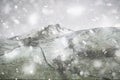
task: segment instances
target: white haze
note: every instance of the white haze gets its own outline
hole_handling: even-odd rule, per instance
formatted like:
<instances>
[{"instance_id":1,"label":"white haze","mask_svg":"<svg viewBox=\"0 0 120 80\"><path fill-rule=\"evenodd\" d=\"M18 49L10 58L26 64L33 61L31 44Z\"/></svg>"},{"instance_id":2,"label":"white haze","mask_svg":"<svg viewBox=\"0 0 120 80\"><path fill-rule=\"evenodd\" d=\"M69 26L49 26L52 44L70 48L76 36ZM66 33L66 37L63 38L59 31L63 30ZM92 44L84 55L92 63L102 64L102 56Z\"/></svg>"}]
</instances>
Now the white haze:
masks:
<instances>
[{"instance_id":1,"label":"white haze","mask_svg":"<svg viewBox=\"0 0 120 80\"><path fill-rule=\"evenodd\" d=\"M120 18L119 14L120 14L119 8L120 1L118 0L0 0L0 36L1 38L6 37L13 37L11 36L21 35L31 31L32 30L39 28L40 29L43 27L45 27L50 24L59 24L62 26L60 27L65 27L73 30L77 30L89 28L98 27L106 27L115 26L119 27L120 25Z\"/></svg>"}]
</instances>

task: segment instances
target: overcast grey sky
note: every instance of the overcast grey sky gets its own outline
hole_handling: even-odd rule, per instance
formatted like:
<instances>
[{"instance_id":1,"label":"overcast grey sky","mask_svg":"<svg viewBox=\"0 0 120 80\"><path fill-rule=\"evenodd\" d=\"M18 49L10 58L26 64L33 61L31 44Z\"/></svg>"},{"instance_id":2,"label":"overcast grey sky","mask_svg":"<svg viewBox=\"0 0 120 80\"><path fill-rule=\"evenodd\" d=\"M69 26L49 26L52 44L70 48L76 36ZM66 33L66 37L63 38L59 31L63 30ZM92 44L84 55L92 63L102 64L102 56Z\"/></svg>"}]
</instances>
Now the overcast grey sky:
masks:
<instances>
[{"instance_id":1,"label":"overcast grey sky","mask_svg":"<svg viewBox=\"0 0 120 80\"><path fill-rule=\"evenodd\" d=\"M62 28L63 27L65 27L74 30L82 29L96 27L103 27L116 26L120 26L120 0L0 0L0 37L9 37L26 33L34 29L45 27L50 24L60 24Z\"/></svg>"}]
</instances>

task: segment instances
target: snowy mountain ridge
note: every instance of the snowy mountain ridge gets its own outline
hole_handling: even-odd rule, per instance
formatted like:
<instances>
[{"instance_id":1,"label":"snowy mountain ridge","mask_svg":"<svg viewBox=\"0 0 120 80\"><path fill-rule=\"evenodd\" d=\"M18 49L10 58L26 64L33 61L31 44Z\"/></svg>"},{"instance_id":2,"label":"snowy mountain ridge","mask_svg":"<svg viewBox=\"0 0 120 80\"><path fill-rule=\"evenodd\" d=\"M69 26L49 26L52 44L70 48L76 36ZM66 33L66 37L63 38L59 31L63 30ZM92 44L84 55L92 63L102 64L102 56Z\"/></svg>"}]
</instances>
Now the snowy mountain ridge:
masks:
<instances>
[{"instance_id":1,"label":"snowy mountain ridge","mask_svg":"<svg viewBox=\"0 0 120 80\"><path fill-rule=\"evenodd\" d=\"M28 34L23 35L19 36L16 36L12 38L9 38L14 40L21 39L19 40L31 37L32 38L36 38L41 40L44 39L49 39L59 37L66 34L73 32L72 30L60 27L60 25L58 24L54 24L56 25L49 25L46 27L45 27L41 30L39 30L33 31Z\"/></svg>"}]
</instances>

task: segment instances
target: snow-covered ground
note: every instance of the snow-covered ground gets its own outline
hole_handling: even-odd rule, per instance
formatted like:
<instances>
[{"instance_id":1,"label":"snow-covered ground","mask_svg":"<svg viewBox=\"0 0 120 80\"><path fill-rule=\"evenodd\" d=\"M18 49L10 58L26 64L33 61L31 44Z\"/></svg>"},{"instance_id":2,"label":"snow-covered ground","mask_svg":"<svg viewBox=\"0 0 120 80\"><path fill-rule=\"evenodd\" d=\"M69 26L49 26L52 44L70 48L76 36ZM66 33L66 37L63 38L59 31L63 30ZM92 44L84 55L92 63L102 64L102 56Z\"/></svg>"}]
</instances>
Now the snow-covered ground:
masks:
<instances>
[{"instance_id":1,"label":"snow-covered ground","mask_svg":"<svg viewBox=\"0 0 120 80\"><path fill-rule=\"evenodd\" d=\"M27 35L19 36L3 40L2 39L0 43L1 47L0 66L1 78L11 78L18 79L16 78L29 79L52 79L63 78L68 79L73 78L71 79L77 78L75 79L86 78L99 78L104 79L102 78L113 79L119 79L120 72L119 71L120 67L119 66L120 62L119 55L120 43L119 39L120 33L120 29L111 27L105 28L100 28L88 29L76 31L74 31L67 29L61 28L58 24L56 25L52 25L45 28L41 30L36 32L36 31ZM66 34L66 30L68 31ZM45 32L44 34L42 33ZM10 71L11 73L8 72Z\"/></svg>"}]
</instances>

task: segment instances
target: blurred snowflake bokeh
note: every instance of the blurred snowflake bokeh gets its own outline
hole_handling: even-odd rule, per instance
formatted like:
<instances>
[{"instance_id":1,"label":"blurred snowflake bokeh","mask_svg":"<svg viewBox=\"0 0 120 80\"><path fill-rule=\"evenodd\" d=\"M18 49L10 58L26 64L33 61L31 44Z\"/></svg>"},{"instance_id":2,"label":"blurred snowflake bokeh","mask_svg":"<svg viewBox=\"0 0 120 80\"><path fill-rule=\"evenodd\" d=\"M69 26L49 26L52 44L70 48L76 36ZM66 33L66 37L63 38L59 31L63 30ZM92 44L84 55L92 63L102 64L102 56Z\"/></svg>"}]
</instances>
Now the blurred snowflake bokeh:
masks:
<instances>
[{"instance_id":1,"label":"blurred snowflake bokeh","mask_svg":"<svg viewBox=\"0 0 120 80\"><path fill-rule=\"evenodd\" d=\"M119 0L0 0L0 36L1 38L6 37L10 37L18 35L24 34L34 29L35 29L39 28L40 30L43 26L47 26L49 24L54 24L58 23L61 24L62 27L66 27L73 30L83 29L97 27L107 27L114 26L119 27L120 25L120 2Z\"/></svg>"}]
</instances>

